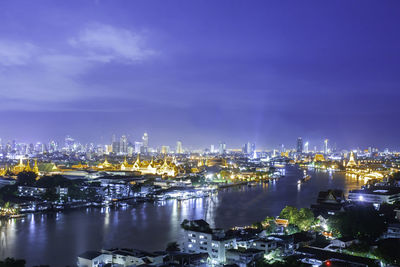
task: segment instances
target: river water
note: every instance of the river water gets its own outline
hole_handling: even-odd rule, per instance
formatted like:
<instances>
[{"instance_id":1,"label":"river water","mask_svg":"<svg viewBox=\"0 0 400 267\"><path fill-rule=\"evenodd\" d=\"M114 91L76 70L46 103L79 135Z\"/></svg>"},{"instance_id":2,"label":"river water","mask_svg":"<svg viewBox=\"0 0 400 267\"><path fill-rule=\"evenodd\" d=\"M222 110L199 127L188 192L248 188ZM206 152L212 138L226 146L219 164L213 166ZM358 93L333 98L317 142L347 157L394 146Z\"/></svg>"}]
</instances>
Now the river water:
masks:
<instances>
[{"instance_id":1,"label":"river water","mask_svg":"<svg viewBox=\"0 0 400 267\"><path fill-rule=\"evenodd\" d=\"M7 257L22 258L26 259L28 266L43 264L54 266L76 266L76 256L86 251L115 247L136 248L150 251L163 250L168 242L177 241L181 238L182 232L179 224L185 219L206 219L213 227L228 228L234 226L248 225L261 220L268 216L278 215L281 209L288 205L299 207L308 207L315 202L319 191L330 189L341 189L346 192L361 186L363 182L340 173L331 174L320 171L310 171L312 179L298 186L297 181L302 175L302 171L295 167L286 167L286 176L274 183L262 184L251 187L244 186L225 189L208 198L187 200L179 202L175 200L169 200L162 203L141 203L136 205L118 209L92 208L45 214L31 214L24 218L0 221L0 259Z\"/></svg>"}]
</instances>

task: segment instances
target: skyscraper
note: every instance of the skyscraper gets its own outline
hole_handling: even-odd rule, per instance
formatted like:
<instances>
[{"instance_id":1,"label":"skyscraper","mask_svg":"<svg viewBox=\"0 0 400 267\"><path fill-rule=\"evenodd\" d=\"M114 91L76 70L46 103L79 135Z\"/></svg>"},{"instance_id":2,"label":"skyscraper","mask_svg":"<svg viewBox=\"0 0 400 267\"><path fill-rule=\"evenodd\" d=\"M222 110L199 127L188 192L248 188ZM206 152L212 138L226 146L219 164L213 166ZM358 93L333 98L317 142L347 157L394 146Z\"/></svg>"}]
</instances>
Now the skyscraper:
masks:
<instances>
[{"instance_id":1,"label":"skyscraper","mask_svg":"<svg viewBox=\"0 0 400 267\"><path fill-rule=\"evenodd\" d=\"M298 137L297 140L297 151L298 153L302 153L303 151L303 142L302 137Z\"/></svg>"},{"instance_id":2,"label":"skyscraper","mask_svg":"<svg viewBox=\"0 0 400 267\"><path fill-rule=\"evenodd\" d=\"M183 153L182 142L181 141L177 141L176 149L176 153L178 154L182 154Z\"/></svg>"},{"instance_id":3,"label":"skyscraper","mask_svg":"<svg viewBox=\"0 0 400 267\"><path fill-rule=\"evenodd\" d=\"M147 132L145 132L142 138L143 147L143 151L144 153L148 153L148 143L149 141Z\"/></svg>"},{"instance_id":4,"label":"skyscraper","mask_svg":"<svg viewBox=\"0 0 400 267\"><path fill-rule=\"evenodd\" d=\"M307 141L304 146L304 151L305 153L309 153L309 142Z\"/></svg>"},{"instance_id":5,"label":"skyscraper","mask_svg":"<svg viewBox=\"0 0 400 267\"><path fill-rule=\"evenodd\" d=\"M135 153L141 153L143 150L143 142L140 142L136 141L135 144Z\"/></svg>"},{"instance_id":6,"label":"skyscraper","mask_svg":"<svg viewBox=\"0 0 400 267\"><path fill-rule=\"evenodd\" d=\"M75 140L71 137L70 136L66 136L65 141L65 146L66 150L71 151L74 149Z\"/></svg>"},{"instance_id":7,"label":"skyscraper","mask_svg":"<svg viewBox=\"0 0 400 267\"><path fill-rule=\"evenodd\" d=\"M221 142L219 144L219 154L225 154L226 150L226 144L227 143Z\"/></svg>"},{"instance_id":8,"label":"skyscraper","mask_svg":"<svg viewBox=\"0 0 400 267\"><path fill-rule=\"evenodd\" d=\"M165 154L169 153L169 146L167 146L163 145L161 148L161 153Z\"/></svg>"},{"instance_id":9,"label":"skyscraper","mask_svg":"<svg viewBox=\"0 0 400 267\"><path fill-rule=\"evenodd\" d=\"M254 143L246 142L248 143L244 144L243 149L242 148L243 153L247 154L248 155L253 155L253 154L255 150L255 145Z\"/></svg>"},{"instance_id":10,"label":"skyscraper","mask_svg":"<svg viewBox=\"0 0 400 267\"><path fill-rule=\"evenodd\" d=\"M124 135L122 135L120 139L120 152L124 154L126 154L128 149L128 141L126 136Z\"/></svg>"},{"instance_id":11,"label":"skyscraper","mask_svg":"<svg viewBox=\"0 0 400 267\"><path fill-rule=\"evenodd\" d=\"M324 142L324 154L328 154L329 150L328 152L328 139L325 139Z\"/></svg>"},{"instance_id":12,"label":"skyscraper","mask_svg":"<svg viewBox=\"0 0 400 267\"><path fill-rule=\"evenodd\" d=\"M212 144L210 147L210 152L213 153L215 152L215 146Z\"/></svg>"}]
</instances>

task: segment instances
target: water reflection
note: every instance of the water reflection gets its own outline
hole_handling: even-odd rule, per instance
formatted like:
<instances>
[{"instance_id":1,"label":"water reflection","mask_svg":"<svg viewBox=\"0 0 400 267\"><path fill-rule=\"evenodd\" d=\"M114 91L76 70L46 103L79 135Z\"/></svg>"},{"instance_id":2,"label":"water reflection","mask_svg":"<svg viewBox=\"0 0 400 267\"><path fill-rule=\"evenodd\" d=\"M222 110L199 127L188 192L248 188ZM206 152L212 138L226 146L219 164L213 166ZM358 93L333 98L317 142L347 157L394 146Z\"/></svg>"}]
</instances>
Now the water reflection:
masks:
<instances>
[{"instance_id":1,"label":"water reflection","mask_svg":"<svg viewBox=\"0 0 400 267\"><path fill-rule=\"evenodd\" d=\"M164 249L168 242L179 240L182 235L180 224L184 219L206 219L212 227L219 227L226 228L236 225L247 225L263 219L267 216L277 215L284 206L289 205L300 207L306 207L315 202L319 191L334 188L349 190L360 187L363 182L352 176L346 176L342 173L310 172L312 179L301 185L296 184L298 180L302 175L302 171L295 168L287 168L285 177L273 183L262 183L254 187L245 186L221 190L217 193L202 199L193 199L180 201L170 200L154 203L140 203L123 209L105 208L91 208L79 210L67 211L63 213L29 215L24 219L0 221L0 258L9 257L26 258L29 266L41 264L47 264L51 266L72 265L76 262L76 255L87 250L115 247L135 247L150 251Z\"/></svg>"}]
</instances>

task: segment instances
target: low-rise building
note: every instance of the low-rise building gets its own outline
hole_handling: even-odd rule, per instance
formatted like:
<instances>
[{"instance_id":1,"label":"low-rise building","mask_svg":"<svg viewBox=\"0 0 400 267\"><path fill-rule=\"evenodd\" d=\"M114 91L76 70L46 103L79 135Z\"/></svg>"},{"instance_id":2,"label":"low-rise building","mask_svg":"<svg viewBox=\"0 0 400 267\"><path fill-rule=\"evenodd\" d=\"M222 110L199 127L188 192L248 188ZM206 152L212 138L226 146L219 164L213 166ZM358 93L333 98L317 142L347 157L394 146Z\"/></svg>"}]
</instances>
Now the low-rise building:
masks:
<instances>
[{"instance_id":1,"label":"low-rise building","mask_svg":"<svg viewBox=\"0 0 400 267\"><path fill-rule=\"evenodd\" d=\"M36 187L26 186L18 186L18 196L29 197L39 197L46 192L47 189L45 188Z\"/></svg>"},{"instance_id":2,"label":"low-rise building","mask_svg":"<svg viewBox=\"0 0 400 267\"><path fill-rule=\"evenodd\" d=\"M400 201L400 188L396 187L372 187L367 189L355 190L349 191L349 195L348 197L349 201L356 202L361 202L375 204L381 204L385 203L392 204L396 202L396 201Z\"/></svg>"},{"instance_id":3,"label":"low-rise building","mask_svg":"<svg viewBox=\"0 0 400 267\"><path fill-rule=\"evenodd\" d=\"M80 267L101 267L105 265L106 264L112 263L112 255L103 253L98 251L87 251L82 254L78 256L77 262L77 266Z\"/></svg>"},{"instance_id":4,"label":"low-rise building","mask_svg":"<svg viewBox=\"0 0 400 267\"><path fill-rule=\"evenodd\" d=\"M226 262L226 251L229 249L237 248L236 239L230 236L226 235L224 230L220 229L211 229L208 223L203 220L196 220L192 221L188 221L186 225L184 225L185 232L183 244L183 251L190 253L208 253L210 263L215 264L221 264Z\"/></svg>"}]
</instances>

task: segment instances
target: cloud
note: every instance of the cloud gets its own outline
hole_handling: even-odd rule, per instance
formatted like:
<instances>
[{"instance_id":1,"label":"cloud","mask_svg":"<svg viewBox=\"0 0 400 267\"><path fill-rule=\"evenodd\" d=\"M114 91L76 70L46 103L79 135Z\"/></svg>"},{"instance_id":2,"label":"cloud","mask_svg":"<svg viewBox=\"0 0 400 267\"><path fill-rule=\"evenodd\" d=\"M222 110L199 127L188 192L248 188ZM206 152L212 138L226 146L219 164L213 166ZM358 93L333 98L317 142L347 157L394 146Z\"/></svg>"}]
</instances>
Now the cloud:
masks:
<instances>
[{"instance_id":1,"label":"cloud","mask_svg":"<svg viewBox=\"0 0 400 267\"><path fill-rule=\"evenodd\" d=\"M29 62L36 52L37 48L30 43L19 43L2 40L0 40L0 65L5 66L25 65Z\"/></svg>"},{"instance_id":2,"label":"cloud","mask_svg":"<svg viewBox=\"0 0 400 267\"><path fill-rule=\"evenodd\" d=\"M123 61L129 63L143 60L155 54L154 51L145 47L145 38L143 34L133 32L126 29L118 28L108 25L95 23L88 26L81 31L78 36L70 39L69 42L74 48L85 49L88 57L88 59L104 62L117 61Z\"/></svg>"}]
</instances>

